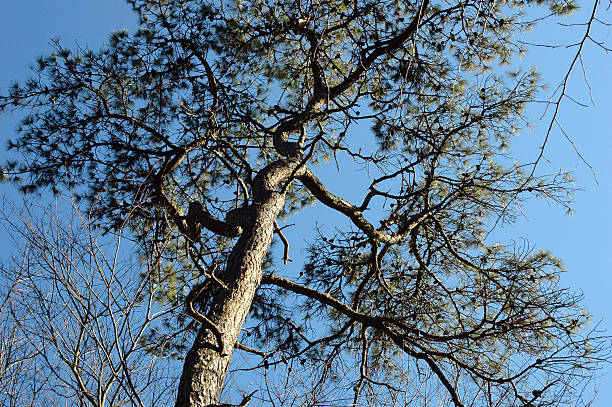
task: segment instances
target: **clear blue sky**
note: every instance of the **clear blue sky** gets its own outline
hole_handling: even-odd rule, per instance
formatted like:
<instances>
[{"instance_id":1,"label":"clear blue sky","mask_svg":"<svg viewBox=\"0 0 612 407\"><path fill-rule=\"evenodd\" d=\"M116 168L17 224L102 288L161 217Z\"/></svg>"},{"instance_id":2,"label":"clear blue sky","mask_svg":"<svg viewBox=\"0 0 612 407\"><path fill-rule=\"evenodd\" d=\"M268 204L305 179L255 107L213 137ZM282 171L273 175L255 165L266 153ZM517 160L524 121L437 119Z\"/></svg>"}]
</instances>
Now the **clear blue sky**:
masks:
<instances>
[{"instance_id":1,"label":"clear blue sky","mask_svg":"<svg viewBox=\"0 0 612 407\"><path fill-rule=\"evenodd\" d=\"M567 100L561 110L560 122L576 144L580 152L596 172L599 186L594 180L589 168L581 162L571 146L559 131L554 130L546 150L547 165L549 169L562 168L574 170L576 186L582 189L575 196L575 215L567 216L562 208L540 201L531 201L524 209L526 217L513 226L500 232L499 237L507 241L514 238L527 237L532 244L549 249L564 259L567 271L560 284L585 292L584 304L595 316L594 321L603 321L600 327L612 332L612 239L609 235L612 230L611 204L612 191L612 57L589 43L584 54L584 62L596 105L591 104L580 66L573 73L569 92L572 97L591 106L583 108ZM60 37L66 46L87 45L94 49L102 45L112 30L135 27L135 17L121 0L25 0L5 2L0 10L0 90L4 91L12 80L28 78L28 67L39 54L49 51L50 38ZM526 57L529 63L537 64L545 81L551 85L545 96L550 96L565 73L574 50L559 48L539 48ZM519 136L516 145L526 157L535 157L548 122L539 118L544 106L537 106L530 110L532 127ZM612 405L612 368L608 365L600 382L599 396L593 406L604 407ZM570 34L569 27L548 27L536 33L541 41L553 43ZM0 134L3 146L6 139L13 131L16 121L10 116L1 116L0 121ZM595 32L598 38L612 45L609 30L599 29ZM18 198L8 184L0 185L0 194ZM288 238L302 239L300 230L288 231ZM612 23L612 12L602 12L599 16ZM577 40L584 27L577 26L571 32ZM592 5L585 2L584 7L590 9ZM5 237L0 235L0 244Z\"/></svg>"}]
</instances>

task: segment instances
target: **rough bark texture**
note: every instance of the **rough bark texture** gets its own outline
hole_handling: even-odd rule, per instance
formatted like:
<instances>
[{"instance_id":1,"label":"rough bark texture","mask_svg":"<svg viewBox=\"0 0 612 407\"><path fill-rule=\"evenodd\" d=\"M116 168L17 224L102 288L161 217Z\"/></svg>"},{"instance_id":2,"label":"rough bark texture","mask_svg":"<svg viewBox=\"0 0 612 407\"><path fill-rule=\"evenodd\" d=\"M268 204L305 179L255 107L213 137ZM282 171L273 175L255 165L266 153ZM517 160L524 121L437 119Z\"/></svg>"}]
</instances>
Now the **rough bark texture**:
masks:
<instances>
[{"instance_id":1,"label":"rough bark texture","mask_svg":"<svg viewBox=\"0 0 612 407\"><path fill-rule=\"evenodd\" d=\"M230 363L234 345L249 311L256 290L260 284L262 275L262 265L272 240L274 222L285 203L285 194L276 190L280 183L288 178L299 164L298 159L284 159L272 163L262 170L254 180L253 195L254 204L237 210L232 221L239 224L243 229L242 233L233 248L224 271L220 277L227 286L228 290L220 289L215 298L214 305L207 316L219 329L222 335L223 352L217 350L217 340L211 330L202 326L185 360L176 403L177 407L191 407L216 406L226 373Z\"/></svg>"}]
</instances>

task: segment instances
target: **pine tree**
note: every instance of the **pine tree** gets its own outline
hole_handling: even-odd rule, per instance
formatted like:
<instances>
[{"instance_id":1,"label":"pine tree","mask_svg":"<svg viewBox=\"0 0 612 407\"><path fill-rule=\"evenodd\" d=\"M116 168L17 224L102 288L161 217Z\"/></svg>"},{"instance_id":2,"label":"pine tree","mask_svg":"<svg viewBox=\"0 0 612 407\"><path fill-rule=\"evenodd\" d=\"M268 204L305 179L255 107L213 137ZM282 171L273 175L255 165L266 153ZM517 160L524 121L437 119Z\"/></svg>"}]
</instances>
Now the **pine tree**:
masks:
<instances>
[{"instance_id":1,"label":"pine tree","mask_svg":"<svg viewBox=\"0 0 612 407\"><path fill-rule=\"evenodd\" d=\"M69 51L58 42L51 55L38 59L33 80L14 86L0 102L25 114L17 135L8 145L24 158L5 167L5 176L20 175L22 191L69 191L89 204L100 226L109 232L121 227L128 216L133 237L155 249L159 260L168 264L159 282L168 286L158 301L185 302L185 314L165 333L150 334L150 343L171 338L176 357L185 358L175 406L217 406L233 352L253 353L251 369L267 374L271 367L285 367L286 375L307 377L303 389L292 395L259 391L260 399L303 405L409 405L449 401L456 406L540 406L572 402L575 385L590 377L600 357L600 343L582 330L589 316L579 307L579 296L556 285L563 263L548 252L514 244L491 243L486 237L493 224L514 222L521 202L533 195L568 205L572 177L566 172L542 176L536 166L517 163L509 150L511 139L521 131L525 106L536 99L541 82L535 69L520 70L517 59L527 48L516 36L533 25L523 17L537 6L547 6L555 19L578 8L572 0L433 1L363 0L266 1L260 0L129 0L140 19L137 33L114 32L104 49ZM276 233L284 244L283 263L289 261L289 246L278 223L314 202L338 212L345 220L325 229L308 245L307 258L299 275L279 266L269 247ZM334 193L336 185L325 185L316 174L331 159L346 179L367 183L356 204ZM189 342L171 333L187 329Z\"/></svg>"}]
</instances>

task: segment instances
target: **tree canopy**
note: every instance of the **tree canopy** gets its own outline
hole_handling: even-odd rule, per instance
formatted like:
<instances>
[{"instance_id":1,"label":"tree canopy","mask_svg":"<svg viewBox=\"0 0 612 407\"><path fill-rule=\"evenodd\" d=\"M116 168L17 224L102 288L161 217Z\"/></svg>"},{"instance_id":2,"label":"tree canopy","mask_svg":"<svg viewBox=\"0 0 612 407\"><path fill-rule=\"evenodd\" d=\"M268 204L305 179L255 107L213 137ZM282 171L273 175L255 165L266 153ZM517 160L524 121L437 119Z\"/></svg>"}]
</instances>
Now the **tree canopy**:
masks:
<instances>
[{"instance_id":1,"label":"tree canopy","mask_svg":"<svg viewBox=\"0 0 612 407\"><path fill-rule=\"evenodd\" d=\"M315 0L305 1L215 0L129 0L141 20L137 32L113 32L105 48L69 50L57 42L52 53L37 60L34 77L0 98L0 107L22 111L24 118L9 144L22 158L6 164L4 176L19 182L24 192L68 191L86 202L97 225L112 234L127 226L149 263L159 265L156 283L165 288L154 299L160 304L181 304L173 322L146 333L147 349L184 362L176 406L217 406L233 352L252 354L235 368L261 374L261 389L250 401L292 405L389 405L520 406L573 405L581 395L579 389L602 360L602 342L584 329L589 315L579 306L580 296L558 284L563 263L550 253L525 243L497 243L488 238L493 227L515 221L523 201L532 196L553 200L569 208L573 187L570 173L543 174L537 169L541 156L528 164L515 159L509 144L525 125L524 109L537 98L542 84L535 68L520 67L519 58L528 48L518 37L538 20L529 18L540 6L549 8L548 21L571 13L578 8L572 0L422 1ZM344 217L344 221L320 229L299 269L288 267L289 245L278 222L316 202ZM345 179L365 186L353 203L317 176L331 160ZM275 233L285 248L281 259L269 250ZM595 3L578 51L586 40L597 8Z\"/></svg>"}]
</instances>

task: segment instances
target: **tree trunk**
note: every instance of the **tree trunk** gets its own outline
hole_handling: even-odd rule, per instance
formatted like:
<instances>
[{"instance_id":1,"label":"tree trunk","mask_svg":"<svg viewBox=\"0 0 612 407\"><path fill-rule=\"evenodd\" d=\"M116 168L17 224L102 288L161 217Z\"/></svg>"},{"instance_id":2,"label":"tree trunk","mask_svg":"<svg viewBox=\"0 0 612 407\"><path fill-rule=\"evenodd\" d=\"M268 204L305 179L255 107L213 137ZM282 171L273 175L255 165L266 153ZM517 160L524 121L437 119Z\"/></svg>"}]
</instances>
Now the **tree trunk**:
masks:
<instances>
[{"instance_id":1,"label":"tree trunk","mask_svg":"<svg viewBox=\"0 0 612 407\"><path fill-rule=\"evenodd\" d=\"M175 407L193 407L214 406L218 404L219 395L230 363L233 350L241 329L250 309L255 292L260 284L262 275L262 265L272 240L274 223L285 202L285 194L275 191L281 181L287 179L299 163L294 159L287 159L274 162L261 171L255 179L253 189L253 205L240 209L240 225L243 231L229 256L225 271L220 277L229 289L220 289L207 316L219 329L222 338L223 352L217 350L217 340L212 331L203 325L185 359Z\"/></svg>"}]
</instances>

